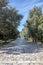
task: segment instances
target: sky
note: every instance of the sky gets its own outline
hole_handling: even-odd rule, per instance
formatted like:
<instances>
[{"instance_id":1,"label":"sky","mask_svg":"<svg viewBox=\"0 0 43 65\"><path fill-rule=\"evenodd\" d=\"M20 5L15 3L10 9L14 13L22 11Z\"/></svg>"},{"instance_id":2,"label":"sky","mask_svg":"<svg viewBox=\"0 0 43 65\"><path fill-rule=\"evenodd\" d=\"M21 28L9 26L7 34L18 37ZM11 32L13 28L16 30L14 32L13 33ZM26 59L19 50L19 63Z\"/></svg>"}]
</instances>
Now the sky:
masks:
<instances>
[{"instance_id":1,"label":"sky","mask_svg":"<svg viewBox=\"0 0 43 65\"><path fill-rule=\"evenodd\" d=\"M19 13L23 15L23 18L20 22L20 26L18 26L18 30L21 31L23 29L24 25L26 22L27 18L29 14L30 8L31 10L34 6L38 6L42 8L42 12L43 10L43 0L9 0L9 6L11 6L15 8L19 11Z\"/></svg>"}]
</instances>

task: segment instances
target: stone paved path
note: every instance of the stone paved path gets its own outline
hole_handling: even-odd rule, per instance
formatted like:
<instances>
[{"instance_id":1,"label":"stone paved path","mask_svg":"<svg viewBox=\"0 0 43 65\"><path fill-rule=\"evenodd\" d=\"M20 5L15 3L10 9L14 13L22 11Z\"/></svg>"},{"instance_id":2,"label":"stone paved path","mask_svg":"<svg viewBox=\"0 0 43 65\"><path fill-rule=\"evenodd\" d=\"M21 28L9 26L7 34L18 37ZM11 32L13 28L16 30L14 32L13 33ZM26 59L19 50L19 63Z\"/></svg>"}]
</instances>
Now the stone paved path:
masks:
<instances>
[{"instance_id":1,"label":"stone paved path","mask_svg":"<svg viewBox=\"0 0 43 65\"><path fill-rule=\"evenodd\" d=\"M34 44L29 42L24 39L18 39L14 42L15 41L11 42L12 43L2 48L0 48L0 65L43 65L43 47L39 46L40 45Z\"/></svg>"}]
</instances>

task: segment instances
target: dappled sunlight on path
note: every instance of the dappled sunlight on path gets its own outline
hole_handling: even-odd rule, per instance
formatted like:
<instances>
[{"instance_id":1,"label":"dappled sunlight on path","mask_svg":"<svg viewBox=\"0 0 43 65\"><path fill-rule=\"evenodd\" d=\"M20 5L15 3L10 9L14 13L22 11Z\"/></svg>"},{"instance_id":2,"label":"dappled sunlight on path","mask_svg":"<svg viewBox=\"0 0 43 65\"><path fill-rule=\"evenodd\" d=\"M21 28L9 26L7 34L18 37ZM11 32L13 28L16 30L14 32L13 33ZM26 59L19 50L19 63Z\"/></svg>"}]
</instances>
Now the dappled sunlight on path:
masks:
<instances>
[{"instance_id":1,"label":"dappled sunlight on path","mask_svg":"<svg viewBox=\"0 0 43 65\"><path fill-rule=\"evenodd\" d=\"M32 63L38 63L39 62L40 63L40 60L41 62L43 61L43 47L36 44L30 42L28 42L25 39L17 39L16 41L11 42L11 44L9 44L6 46L2 48L0 48L0 60L2 63L9 63L9 65L11 65L11 64L13 65L13 64L16 65L17 64L17 65L21 63L24 63L25 64L25 61L26 63L30 63L31 61L36 61ZM23 64L21 64L21 65L23 65ZM14 63L12 64L12 63ZM8 65L8 64L7 64ZM27 65L27 64L26 65Z\"/></svg>"}]
</instances>

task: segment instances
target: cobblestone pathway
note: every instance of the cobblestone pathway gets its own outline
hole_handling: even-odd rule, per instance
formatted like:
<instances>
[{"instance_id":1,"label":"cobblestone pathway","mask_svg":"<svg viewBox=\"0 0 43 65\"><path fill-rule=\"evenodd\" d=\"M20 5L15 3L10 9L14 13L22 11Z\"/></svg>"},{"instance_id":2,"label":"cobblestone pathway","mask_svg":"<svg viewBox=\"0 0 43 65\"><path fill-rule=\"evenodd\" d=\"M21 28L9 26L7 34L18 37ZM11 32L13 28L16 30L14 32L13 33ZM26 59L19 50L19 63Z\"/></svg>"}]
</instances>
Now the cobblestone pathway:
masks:
<instances>
[{"instance_id":1,"label":"cobblestone pathway","mask_svg":"<svg viewBox=\"0 0 43 65\"><path fill-rule=\"evenodd\" d=\"M2 48L0 48L0 65L43 65L43 47L40 46L36 44L30 43L23 39L17 39L14 43L14 41L9 45L6 46Z\"/></svg>"}]
</instances>

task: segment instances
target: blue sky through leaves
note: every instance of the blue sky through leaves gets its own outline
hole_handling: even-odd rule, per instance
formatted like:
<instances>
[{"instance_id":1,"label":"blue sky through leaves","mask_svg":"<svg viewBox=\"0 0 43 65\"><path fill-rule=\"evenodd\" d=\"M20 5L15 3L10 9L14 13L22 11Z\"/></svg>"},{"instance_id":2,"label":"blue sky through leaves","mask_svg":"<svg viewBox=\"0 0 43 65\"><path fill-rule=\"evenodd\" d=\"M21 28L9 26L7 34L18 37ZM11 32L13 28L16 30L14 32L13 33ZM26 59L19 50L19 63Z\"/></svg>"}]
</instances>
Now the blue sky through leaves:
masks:
<instances>
[{"instance_id":1,"label":"blue sky through leaves","mask_svg":"<svg viewBox=\"0 0 43 65\"><path fill-rule=\"evenodd\" d=\"M19 31L21 31L23 27L23 24L27 23L26 22L27 17L29 13L29 10L35 6L40 6L42 9L43 11L43 0L9 0L10 2L9 6L10 4L11 6L17 8L15 9L19 10L19 14L20 13L24 16L22 20L21 21L20 26L18 28Z\"/></svg>"}]
</instances>

